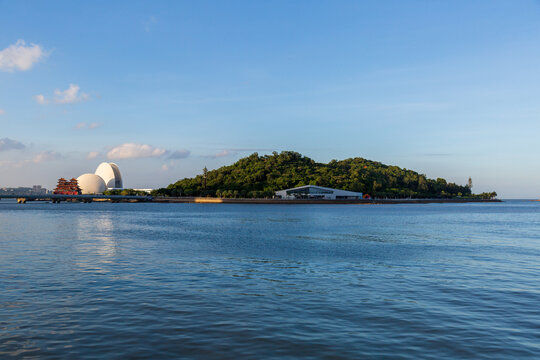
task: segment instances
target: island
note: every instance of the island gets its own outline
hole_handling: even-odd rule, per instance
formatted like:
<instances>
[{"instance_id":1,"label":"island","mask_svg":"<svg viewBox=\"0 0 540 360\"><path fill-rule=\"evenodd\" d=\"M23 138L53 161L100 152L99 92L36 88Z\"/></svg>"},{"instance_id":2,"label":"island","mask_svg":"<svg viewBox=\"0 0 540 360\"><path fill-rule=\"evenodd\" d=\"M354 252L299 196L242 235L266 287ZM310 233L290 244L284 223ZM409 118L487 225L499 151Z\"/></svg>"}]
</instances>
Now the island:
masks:
<instances>
[{"instance_id":1,"label":"island","mask_svg":"<svg viewBox=\"0 0 540 360\"><path fill-rule=\"evenodd\" d=\"M470 177L467 185L458 185L441 178L429 179L423 174L396 166L388 165L358 157L341 160L333 160L328 163L319 163L297 152L291 151L284 151L280 153L274 152L270 155L261 155L254 153L230 165L208 171L205 166L202 173L192 178L184 178L168 186L152 191L152 197L195 197L225 199L275 199L276 191L308 185L312 185L363 193L365 198L374 199L419 199L492 200L497 196L496 192L473 194L471 190L472 184Z\"/></svg>"}]
</instances>

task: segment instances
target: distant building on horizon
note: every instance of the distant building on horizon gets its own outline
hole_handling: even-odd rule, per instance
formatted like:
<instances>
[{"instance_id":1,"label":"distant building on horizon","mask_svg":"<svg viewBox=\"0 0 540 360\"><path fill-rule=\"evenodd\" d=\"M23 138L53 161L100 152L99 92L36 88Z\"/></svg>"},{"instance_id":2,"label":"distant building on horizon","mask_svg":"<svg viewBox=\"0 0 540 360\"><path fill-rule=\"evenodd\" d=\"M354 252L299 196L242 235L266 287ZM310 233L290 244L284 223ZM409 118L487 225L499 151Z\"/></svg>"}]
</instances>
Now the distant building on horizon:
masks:
<instances>
[{"instance_id":1,"label":"distant building on horizon","mask_svg":"<svg viewBox=\"0 0 540 360\"><path fill-rule=\"evenodd\" d=\"M33 185L33 187L8 187L0 188L0 195L45 195L50 193L50 191L40 185Z\"/></svg>"},{"instance_id":2,"label":"distant building on horizon","mask_svg":"<svg viewBox=\"0 0 540 360\"><path fill-rule=\"evenodd\" d=\"M40 185L33 185L32 190L32 195L44 195L48 193L48 190Z\"/></svg>"},{"instance_id":3,"label":"distant building on horizon","mask_svg":"<svg viewBox=\"0 0 540 360\"><path fill-rule=\"evenodd\" d=\"M313 185L307 185L278 191L275 192L276 197L283 199L293 200L298 199L313 199L336 200L355 200L362 199L362 193L324 187Z\"/></svg>"}]
</instances>

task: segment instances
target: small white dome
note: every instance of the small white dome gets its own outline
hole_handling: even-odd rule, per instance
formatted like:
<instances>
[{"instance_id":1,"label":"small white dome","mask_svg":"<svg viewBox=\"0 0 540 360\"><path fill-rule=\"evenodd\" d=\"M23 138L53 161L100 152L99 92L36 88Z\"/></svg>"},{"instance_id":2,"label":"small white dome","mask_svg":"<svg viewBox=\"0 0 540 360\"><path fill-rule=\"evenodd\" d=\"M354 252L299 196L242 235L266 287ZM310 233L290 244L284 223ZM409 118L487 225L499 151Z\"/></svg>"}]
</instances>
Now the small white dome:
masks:
<instances>
[{"instance_id":1,"label":"small white dome","mask_svg":"<svg viewBox=\"0 0 540 360\"><path fill-rule=\"evenodd\" d=\"M107 189L106 185L104 181L100 176L93 174L88 173L82 175L77 178L78 184L81 189L82 194L101 194Z\"/></svg>"},{"instance_id":2,"label":"small white dome","mask_svg":"<svg viewBox=\"0 0 540 360\"><path fill-rule=\"evenodd\" d=\"M104 181L108 189L115 188L122 188L123 186L122 178L118 166L113 163L102 162L98 167L95 172L95 174L101 177Z\"/></svg>"}]
</instances>

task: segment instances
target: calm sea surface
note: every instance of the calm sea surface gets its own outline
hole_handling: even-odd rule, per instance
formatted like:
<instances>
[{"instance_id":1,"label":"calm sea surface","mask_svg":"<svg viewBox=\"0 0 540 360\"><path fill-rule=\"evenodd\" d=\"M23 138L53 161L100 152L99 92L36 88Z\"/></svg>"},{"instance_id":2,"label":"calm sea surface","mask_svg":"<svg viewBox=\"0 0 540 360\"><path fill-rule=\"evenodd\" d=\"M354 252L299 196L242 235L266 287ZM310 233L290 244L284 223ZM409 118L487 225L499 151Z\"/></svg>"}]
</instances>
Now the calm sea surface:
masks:
<instances>
[{"instance_id":1,"label":"calm sea surface","mask_svg":"<svg viewBox=\"0 0 540 360\"><path fill-rule=\"evenodd\" d=\"M14 203L3 199L0 203L0 358L250 358L390 358L394 359L443 358L540 358L540 203L519 201L491 204L327 205L121 204L98 203L82 204Z\"/></svg>"}]
</instances>

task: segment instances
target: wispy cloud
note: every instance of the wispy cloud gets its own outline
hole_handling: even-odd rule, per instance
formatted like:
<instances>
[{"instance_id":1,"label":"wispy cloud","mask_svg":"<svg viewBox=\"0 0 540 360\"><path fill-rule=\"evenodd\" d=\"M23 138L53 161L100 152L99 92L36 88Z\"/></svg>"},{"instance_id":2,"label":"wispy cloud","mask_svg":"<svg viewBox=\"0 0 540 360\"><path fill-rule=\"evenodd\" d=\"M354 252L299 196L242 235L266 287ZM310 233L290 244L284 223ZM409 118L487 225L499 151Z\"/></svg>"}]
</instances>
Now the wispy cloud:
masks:
<instances>
[{"instance_id":1,"label":"wispy cloud","mask_svg":"<svg viewBox=\"0 0 540 360\"><path fill-rule=\"evenodd\" d=\"M213 158L219 158L231 156L236 154L236 151L226 149L226 150L219 151L219 152L213 155L208 156L208 157Z\"/></svg>"},{"instance_id":2,"label":"wispy cloud","mask_svg":"<svg viewBox=\"0 0 540 360\"><path fill-rule=\"evenodd\" d=\"M5 110L4 109L0 109L0 116L5 114Z\"/></svg>"},{"instance_id":3,"label":"wispy cloud","mask_svg":"<svg viewBox=\"0 0 540 360\"><path fill-rule=\"evenodd\" d=\"M163 156L169 152L165 149L159 148L146 144L127 143L117 146L112 149L106 154L109 159L121 159L142 158L146 158L159 157Z\"/></svg>"},{"instance_id":4,"label":"wispy cloud","mask_svg":"<svg viewBox=\"0 0 540 360\"><path fill-rule=\"evenodd\" d=\"M29 162L28 160L22 161L4 160L0 160L0 167L4 167L21 168Z\"/></svg>"},{"instance_id":5,"label":"wispy cloud","mask_svg":"<svg viewBox=\"0 0 540 360\"><path fill-rule=\"evenodd\" d=\"M95 129L101 126L103 124L96 122L88 123L84 122L80 122L75 125L75 129L88 129L90 130Z\"/></svg>"},{"instance_id":6,"label":"wispy cloud","mask_svg":"<svg viewBox=\"0 0 540 360\"><path fill-rule=\"evenodd\" d=\"M53 151L43 151L39 153L33 158L33 163L41 163L47 161L51 161L58 160L61 158L61 154L58 153Z\"/></svg>"},{"instance_id":7,"label":"wispy cloud","mask_svg":"<svg viewBox=\"0 0 540 360\"><path fill-rule=\"evenodd\" d=\"M203 156L203 157L216 159L225 157L237 155L238 153L247 152L269 151L273 151L275 149L257 148L229 148L220 151L212 155Z\"/></svg>"},{"instance_id":8,"label":"wispy cloud","mask_svg":"<svg viewBox=\"0 0 540 360\"><path fill-rule=\"evenodd\" d=\"M185 149L177 150L170 150L153 146L148 144L130 143L125 143L112 148L106 154L107 158L112 159L125 159L148 158L160 158L169 159L172 167L174 160L183 159L189 157L191 153L191 151Z\"/></svg>"},{"instance_id":9,"label":"wispy cloud","mask_svg":"<svg viewBox=\"0 0 540 360\"><path fill-rule=\"evenodd\" d=\"M427 157L449 157L454 155L455 154L447 153L423 153L425 154L420 154Z\"/></svg>"},{"instance_id":10,"label":"wispy cloud","mask_svg":"<svg viewBox=\"0 0 540 360\"><path fill-rule=\"evenodd\" d=\"M5 167L22 168L32 164L37 164L45 162L53 161L62 159L64 157L60 153L52 151L43 151L38 153L31 159L27 159L18 161L10 160L0 160L0 167Z\"/></svg>"},{"instance_id":11,"label":"wispy cloud","mask_svg":"<svg viewBox=\"0 0 540 360\"><path fill-rule=\"evenodd\" d=\"M150 32L151 30L151 26L157 22L157 18L155 16L151 16L144 22L145 30L146 32Z\"/></svg>"},{"instance_id":12,"label":"wispy cloud","mask_svg":"<svg viewBox=\"0 0 540 360\"><path fill-rule=\"evenodd\" d=\"M57 104L70 104L88 100L90 98L89 94L80 92L80 86L74 84L70 84L68 89L62 91L58 89L54 91L54 96L52 100L47 98L42 94L35 95L33 98L39 104L44 105L49 103L52 101Z\"/></svg>"},{"instance_id":13,"label":"wispy cloud","mask_svg":"<svg viewBox=\"0 0 540 360\"><path fill-rule=\"evenodd\" d=\"M33 97L35 101L39 104L44 105L49 103L49 100L44 97L44 95L40 94L38 95L34 95Z\"/></svg>"},{"instance_id":14,"label":"wispy cloud","mask_svg":"<svg viewBox=\"0 0 540 360\"><path fill-rule=\"evenodd\" d=\"M33 43L27 46L24 40L18 39L16 43L0 51L0 70L8 72L19 71L25 71L31 69L35 63L47 56L47 54L41 46Z\"/></svg>"},{"instance_id":15,"label":"wispy cloud","mask_svg":"<svg viewBox=\"0 0 540 360\"><path fill-rule=\"evenodd\" d=\"M75 84L70 84L68 89L64 90L65 91L55 90L55 94L54 101L56 103L63 104L67 104L74 103L87 100L89 99L89 95L85 93L79 93L80 87Z\"/></svg>"},{"instance_id":16,"label":"wispy cloud","mask_svg":"<svg viewBox=\"0 0 540 360\"><path fill-rule=\"evenodd\" d=\"M229 151L238 152L249 152L254 151L252 152L265 151L275 151L275 149L267 148L230 148Z\"/></svg>"},{"instance_id":17,"label":"wispy cloud","mask_svg":"<svg viewBox=\"0 0 540 360\"><path fill-rule=\"evenodd\" d=\"M161 171L164 172L170 171L176 168L176 159L169 159L169 161L165 163L161 166Z\"/></svg>"},{"instance_id":18,"label":"wispy cloud","mask_svg":"<svg viewBox=\"0 0 540 360\"><path fill-rule=\"evenodd\" d=\"M0 139L0 151L15 150L21 150L25 148L26 146L22 143L18 141L12 139L6 138L2 138L4 139Z\"/></svg>"},{"instance_id":19,"label":"wispy cloud","mask_svg":"<svg viewBox=\"0 0 540 360\"><path fill-rule=\"evenodd\" d=\"M100 157L100 153L96 151L91 151L93 152L88 152L86 156L86 159L94 159L98 157L99 155Z\"/></svg>"},{"instance_id":20,"label":"wispy cloud","mask_svg":"<svg viewBox=\"0 0 540 360\"><path fill-rule=\"evenodd\" d=\"M168 157L170 159L183 159L189 157L189 155L192 153L188 150L182 149L183 150L178 150L171 153L170 154Z\"/></svg>"}]
</instances>

